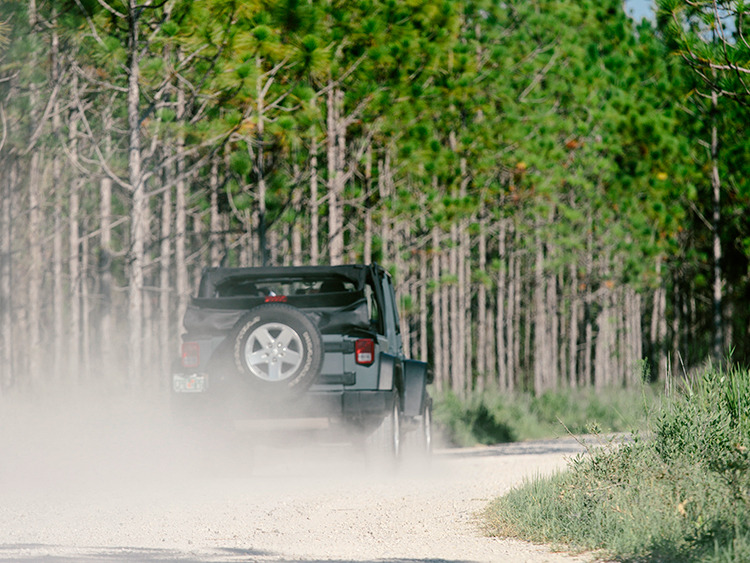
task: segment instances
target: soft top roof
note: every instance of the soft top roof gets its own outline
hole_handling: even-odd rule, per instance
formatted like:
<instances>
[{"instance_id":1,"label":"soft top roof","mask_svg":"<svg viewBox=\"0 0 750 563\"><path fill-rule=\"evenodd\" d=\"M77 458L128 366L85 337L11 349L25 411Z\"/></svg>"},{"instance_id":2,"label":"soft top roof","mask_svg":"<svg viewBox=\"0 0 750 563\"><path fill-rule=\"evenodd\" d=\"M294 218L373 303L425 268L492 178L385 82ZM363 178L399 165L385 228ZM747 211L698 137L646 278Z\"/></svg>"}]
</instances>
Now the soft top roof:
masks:
<instances>
[{"instance_id":1,"label":"soft top roof","mask_svg":"<svg viewBox=\"0 0 750 563\"><path fill-rule=\"evenodd\" d=\"M377 263L372 265L308 266L276 267L254 267L236 268L220 267L204 268L197 297L211 297L216 287L228 279L235 278L266 280L278 278L295 279L303 279L307 277L317 279L329 277L336 278L343 278L355 284L358 289L363 288L369 272L384 271Z\"/></svg>"}]
</instances>

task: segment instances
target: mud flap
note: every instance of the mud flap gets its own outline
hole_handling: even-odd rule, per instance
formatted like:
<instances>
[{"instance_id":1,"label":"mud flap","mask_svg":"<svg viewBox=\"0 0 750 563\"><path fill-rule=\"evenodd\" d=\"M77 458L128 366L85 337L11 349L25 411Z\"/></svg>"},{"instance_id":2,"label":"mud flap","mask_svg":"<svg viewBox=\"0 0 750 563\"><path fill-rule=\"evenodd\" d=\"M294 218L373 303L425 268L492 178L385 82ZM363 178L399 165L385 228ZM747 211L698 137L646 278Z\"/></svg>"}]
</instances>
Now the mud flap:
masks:
<instances>
[{"instance_id":1,"label":"mud flap","mask_svg":"<svg viewBox=\"0 0 750 563\"><path fill-rule=\"evenodd\" d=\"M407 416L418 416L422 414L426 393L425 386L428 382L428 364L424 362L415 360L404 360L403 365L403 380L404 384L403 395L403 413Z\"/></svg>"}]
</instances>

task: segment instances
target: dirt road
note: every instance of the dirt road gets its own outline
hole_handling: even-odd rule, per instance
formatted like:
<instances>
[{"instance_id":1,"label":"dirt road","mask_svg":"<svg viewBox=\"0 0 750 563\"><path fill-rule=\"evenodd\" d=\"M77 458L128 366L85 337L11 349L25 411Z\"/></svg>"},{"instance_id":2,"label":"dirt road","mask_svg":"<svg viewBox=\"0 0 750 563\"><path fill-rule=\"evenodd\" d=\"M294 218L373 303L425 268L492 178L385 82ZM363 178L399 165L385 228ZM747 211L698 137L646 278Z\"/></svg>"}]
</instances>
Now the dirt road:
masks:
<instances>
[{"instance_id":1,"label":"dirt road","mask_svg":"<svg viewBox=\"0 0 750 563\"><path fill-rule=\"evenodd\" d=\"M587 560L551 552L548 548L520 542L481 537L474 515L490 501L524 479L558 470L581 448L570 439L470 449L438 449L429 467L402 466L395 474L372 472L362 457L339 445L320 446L301 443L284 448L256 447L252 456L239 444L210 459L194 459L174 447L173 438L158 430L158 424L147 416L104 409L94 414L71 416L70 411L55 413L5 408L2 415L0 479L0 560L50 562L99 561L110 562L292 562L352 561L396 563L521 562L566 562Z\"/></svg>"}]
</instances>

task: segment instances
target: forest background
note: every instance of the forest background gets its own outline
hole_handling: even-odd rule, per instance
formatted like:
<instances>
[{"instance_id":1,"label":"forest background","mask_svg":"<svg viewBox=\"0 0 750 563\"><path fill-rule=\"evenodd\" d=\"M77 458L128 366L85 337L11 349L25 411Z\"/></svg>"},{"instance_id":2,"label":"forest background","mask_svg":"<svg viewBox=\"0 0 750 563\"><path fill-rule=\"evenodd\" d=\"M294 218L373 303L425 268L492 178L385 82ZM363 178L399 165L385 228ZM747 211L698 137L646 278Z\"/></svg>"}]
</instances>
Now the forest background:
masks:
<instances>
[{"instance_id":1,"label":"forest background","mask_svg":"<svg viewBox=\"0 0 750 563\"><path fill-rule=\"evenodd\" d=\"M178 354L182 315L203 267L378 262L390 269L397 283L406 353L432 363L438 389L463 397L489 389L542 393L551 389L629 387L727 357L746 366L750 358L750 187L747 172L749 145L743 3L662 1L655 21L632 22L619 0L441 0L326 0L142 0L1 1L0 12L0 394L88 383L161 393L168 388L169 365Z\"/></svg>"}]
</instances>

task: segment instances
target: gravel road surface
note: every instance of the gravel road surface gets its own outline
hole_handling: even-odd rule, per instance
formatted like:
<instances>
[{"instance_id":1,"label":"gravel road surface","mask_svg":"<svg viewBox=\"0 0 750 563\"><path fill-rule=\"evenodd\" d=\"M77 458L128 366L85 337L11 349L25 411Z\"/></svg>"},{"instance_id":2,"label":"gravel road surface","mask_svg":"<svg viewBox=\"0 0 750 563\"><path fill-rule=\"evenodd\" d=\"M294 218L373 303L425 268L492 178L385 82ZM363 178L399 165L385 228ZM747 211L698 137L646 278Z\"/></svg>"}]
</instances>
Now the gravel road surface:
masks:
<instances>
[{"instance_id":1,"label":"gravel road surface","mask_svg":"<svg viewBox=\"0 0 750 563\"><path fill-rule=\"evenodd\" d=\"M116 404L94 409L79 402L62 407L48 403L29 405L0 404L0 561L67 562L298 562L466 563L471 562L570 562L591 560L584 556L574 557L523 542L482 537L475 516L489 501L530 477L556 471L581 449L572 438L468 449L437 449L429 466L407 464L393 472L371 470L362 455L343 445L299 441L283 446L250 446L244 441L213 445L210 458L195 456L189 435L180 441L164 429L161 418L144 409L135 409Z\"/></svg>"}]
</instances>

